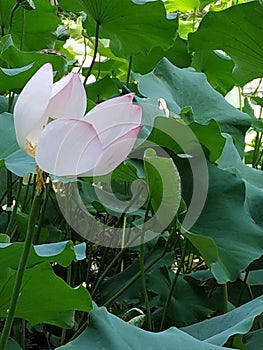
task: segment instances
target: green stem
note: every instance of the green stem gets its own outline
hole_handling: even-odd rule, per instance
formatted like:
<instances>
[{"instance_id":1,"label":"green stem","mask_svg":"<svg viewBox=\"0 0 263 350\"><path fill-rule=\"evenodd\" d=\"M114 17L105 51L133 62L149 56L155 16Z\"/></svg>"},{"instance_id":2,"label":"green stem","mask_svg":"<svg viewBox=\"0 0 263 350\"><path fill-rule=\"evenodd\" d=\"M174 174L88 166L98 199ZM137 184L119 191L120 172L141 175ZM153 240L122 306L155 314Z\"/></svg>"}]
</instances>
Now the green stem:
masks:
<instances>
[{"instance_id":1,"label":"green stem","mask_svg":"<svg viewBox=\"0 0 263 350\"><path fill-rule=\"evenodd\" d=\"M72 281L72 264L70 264L66 269L66 281L68 285L71 285ZM67 221L66 223L66 238L67 240L71 240L71 228ZM62 346L65 342L67 331L66 327L62 329L61 338L61 344ZM66 196L71 194L71 185L70 183L65 186L65 190ZM67 217L68 217L70 209L67 200L66 205L66 209Z\"/></svg>"},{"instance_id":2,"label":"green stem","mask_svg":"<svg viewBox=\"0 0 263 350\"><path fill-rule=\"evenodd\" d=\"M21 207L21 211L25 211L27 204L28 199L28 195L30 187L32 180L32 176L33 176L31 172L28 178L28 181L26 187L26 189L24 197L23 203Z\"/></svg>"},{"instance_id":3,"label":"green stem","mask_svg":"<svg viewBox=\"0 0 263 350\"><path fill-rule=\"evenodd\" d=\"M14 99L15 94L12 92L10 92L8 96L8 112L11 113L12 111L12 110Z\"/></svg>"},{"instance_id":4,"label":"green stem","mask_svg":"<svg viewBox=\"0 0 263 350\"><path fill-rule=\"evenodd\" d=\"M195 30L196 16L196 7L193 12L192 28L193 33Z\"/></svg>"},{"instance_id":5,"label":"green stem","mask_svg":"<svg viewBox=\"0 0 263 350\"><path fill-rule=\"evenodd\" d=\"M105 307L110 305L111 304L123 293L138 279L139 279L141 275L141 271L139 271L116 293L107 301L104 304ZM149 269L164 256L167 251L167 249L169 246L170 241L170 237L169 237L162 252L150 262L146 265L144 267L144 272L145 272ZM77 331L70 340L71 341L77 337L84 331L87 326L89 322L89 320L87 320ZM121 250L118 254L118 259L119 257L122 252ZM114 259L114 263L116 261L117 255ZM102 280L101 277L100 280Z\"/></svg>"},{"instance_id":6,"label":"green stem","mask_svg":"<svg viewBox=\"0 0 263 350\"><path fill-rule=\"evenodd\" d=\"M129 89L130 80L130 78L132 67L132 55L131 57L130 55L129 60L127 75L126 81L126 85Z\"/></svg>"},{"instance_id":7,"label":"green stem","mask_svg":"<svg viewBox=\"0 0 263 350\"><path fill-rule=\"evenodd\" d=\"M114 266L115 262L119 260L119 258L121 258L123 254L125 249L121 249L111 262L108 264L104 271L100 276L91 294L92 298L94 296L97 290L101 283L107 275L111 268Z\"/></svg>"},{"instance_id":8,"label":"green stem","mask_svg":"<svg viewBox=\"0 0 263 350\"><path fill-rule=\"evenodd\" d=\"M22 327L21 335L21 339L20 344L23 350L27 349L26 348L26 320L22 319L21 323L22 321L21 329Z\"/></svg>"},{"instance_id":9,"label":"green stem","mask_svg":"<svg viewBox=\"0 0 263 350\"><path fill-rule=\"evenodd\" d=\"M82 56L83 58L79 66L78 73L79 74L81 73L83 66L87 57L87 47L86 38L87 37L83 36L84 48L84 55Z\"/></svg>"},{"instance_id":10,"label":"green stem","mask_svg":"<svg viewBox=\"0 0 263 350\"><path fill-rule=\"evenodd\" d=\"M145 274L145 268L144 243L144 236L145 228L144 226L147 220L149 214L151 201L151 198L149 197L145 214L144 221L144 225L143 225L141 237L140 252L139 260L140 264L140 268L141 278L142 288L144 299L146 311L146 319L147 327L149 331L152 331L152 320L150 306L148 294L147 289Z\"/></svg>"},{"instance_id":11,"label":"green stem","mask_svg":"<svg viewBox=\"0 0 263 350\"><path fill-rule=\"evenodd\" d=\"M127 219L125 215L123 219L123 223L122 238L121 247L122 251L124 249L125 241L125 235L126 229ZM121 262L121 273L124 269L124 259L122 259Z\"/></svg>"},{"instance_id":12,"label":"green stem","mask_svg":"<svg viewBox=\"0 0 263 350\"><path fill-rule=\"evenodd\" d=\"M228 311L228 294L227 283L223 284L223 302L224 300L223 309L223 313L227 313Z\"/></svg>"},{"instance_id":13,"label":"green stem","mask_svg":"<svg viewBox=\"0 0 263 350\"><path fill-rule=\"evenodd\" d=\"M23 180L23 178L20 178L17 191L16 200L15 205L11 214L9 222L6 230L6 234L10 236L12 231L13 225L14 225L17 211L19 199L20 197L21 191Z\"/></svg>"},{"instance_id":14,"label":"green stem","mask_svg":"<svg viewBox=\"0 0 263 350\"><path fill-rule=\"evenodd\" d=\"M240 87L238 89L239 105L239 110L242 111L243 110L242 103L242 91Z\"/></svg>"},{"instance_id":15,"label":"green stem","mask_svg":"<svg viewBox=\"0 0 263 350\"><path fill-rule=\"evenodd\" d=\"M45 194L44 200L42 205L40 214L39 218L39 222L37 230L34 241L34 244L38 244L39 242L41 231L42 226L44 219L46 209L49 196L51 188L52 188L52 184L51 179L50 181L47 185L47 188Z\"/></svg>"},{"instance_id":16,"label":"green stem","mask_svg":"<svg viewBox=\"0 0 263 350\"><path fill-rule=\"evenodd\" d=\"M92 251L93 245L93 243L92 242L88 242L88 243L86 247L86 253L88 257L87 263L87 267L86 264L83 266L86 266L86 278L85 280L87 284L88 286L89 284L90 275L92 262L92 257L93 249Z\"/></svg>"},{"instance_id":17,"label":"green stem","mask_svg":"<svg viewBox=\"0 0 263 350\"><path fill-rule=\"evenodd\" d=\"M12 171L11 173L8 169L7 172L7 207L10 208L11 208L12 204L12 190L13 189L12 182ZM10 219L11 214L9 210L8 212L8 218L10 221Z\"/></svg>"},{"instance_id":18,"label":"green stem","mask_svg":"<svg viewBox=\"0 0 263 350\"><path fill-rule=\"evenodd\" d=\"M165 322L166 320L167 314L170 304L171 300L174 290L177 281L179 277L179 275L183 267L186 253L188 244L188 241L186 241L182 254L181 259L174 277L169 293L164 306L164 309L162 317L161 326L161 330L163 330L165 326Z\"/></svg>"},{"instance_id":19,"label":"green stem","mask_svg":"<svg viewBox=\"0 0 263 350\"><path fill-rule=\"evenodd\" d=\"M25 30L25 20L26 16L25 18L26 10L24 9L22 9L23 13L22 18L22 27L21 34L20 49L22 51L24 46L24 42Z\"/></svg>"},{"instance_id":20,"label":"green stem","mask_svg":"<svg viewBox=\"0 0 263 350\"><path fill-rule=\"evenodd\" d=\"M95 39L94 52L92 61L86 76L84 80L84 81L83 85L85 86L90 75L92 71L94 64L96 60L96 57L98 52L99 40L99 36L100 22L96 22L96 30Z\"/></svg>"},{"instance_id":21,"label":"green stem","mask_svg":"<svg viewBox=\"0 0 263 350\"><path fill-rule=\"evenodd\" d=\"M108 306L110 305L122 294L138 279L139 279L141 275L141 271L138 271L123 287L119 290L109 299L104 303L104 306ZM166 252L169 244L169 240L167 240L166 244L163 250L160 254L147 264L144 267L144 272L146 272L148 270L165 255Z\"/></svg>"},{"instance_id":22,"label":"green stem","mask_svg":"<svg viewBox=\"0 0 263 350\"><path fill-rule=\"evenodd\" d=\"M245 276L242 282L238 299L237 306L239 306L243 303L241 301L242 299L243 293L245 289L245 288L247 285L247 281L249 273L249 271L246 271L245 274Z\"/></svg>"},{"instance_id":23,"label":"green stem","mask_svg":"<svg viewBox=\"0 0 263 350\"><path fill-rule=\"evenodd\" d=\"M7 206L10 207L12 206L12 190L13 186L12 181L12 172L8 170L7 171Z\"/></svg>"},{"instance_id":24,"label":"green stem","mask_svg":"<svg viewBox=\"0 0 263 350\"><path fill-rule=\"evenodd\" d=\"M9 26L8 33L10 34L12 29L13 17L15 12L19 7L20 6L18 2L13 6L13 7L10 14Z\"/></svg>"},{"instance_id":25,"label":"green stem","mask_svg":"<svg viewBox=\"0 0 263 350\"><path fill-rule=\"evenodd\" d=\"M13 322L15 315L17 305L25 271L31 247L35 229L35 225L38 217L41 204L42 196L41 194L36 194L33 202L28 222L26 237L22 254L20 259L15 281L14 287L11 298L10 305L2 334L0 342L0 350L5 350L11 330Z\"/></svg>"},{"instance_id":26,"label":"green stem","mask_svg":"<svg viewBox=\"0 0 263 350\"><path fill-rule=\"evenodd\" d=\"M139 257L140 263L140 270L141 278L142 288L144 299L146 311L146 319L147 327L149 331L152 331L152 319L151 315L149 299L147 289L146 281L145 277L145 273L144 262L145 264L144 257L144 245L143 242L140 246L140 259ZM143 241L143 236L142 239Z\"/></svg>"},{"instance_id":27,"label":"green stem","mask_svg":"<svg viewBox=\"0 0 263 350\"><path fill-rule=\"evenodd\" d=\"M254 149L252 163L252 167L255 168L256 168L258 161L258 159L260 151L260 147L262 138L262 134L260 132L256 132L256 136Z\"/></svg>"}]
</instances>

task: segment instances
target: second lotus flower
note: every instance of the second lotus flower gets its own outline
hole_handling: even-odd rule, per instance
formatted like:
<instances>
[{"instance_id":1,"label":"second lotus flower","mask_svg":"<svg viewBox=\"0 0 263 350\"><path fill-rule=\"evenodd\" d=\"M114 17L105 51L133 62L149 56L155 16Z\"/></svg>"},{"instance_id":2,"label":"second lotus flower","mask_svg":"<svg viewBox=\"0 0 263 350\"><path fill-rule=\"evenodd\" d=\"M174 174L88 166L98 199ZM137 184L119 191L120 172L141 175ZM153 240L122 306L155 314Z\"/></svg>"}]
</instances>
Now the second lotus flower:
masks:
<instances>
[{"instance_id":1,"label":"second lotus flower","mask_svg":"<svg viewBox=\"0 0 263 350\"><path fill-rule=\"evenodd\" d=\"M77 74L71 73L53 85L52 78L53 72L50 64L46 64L37 71L24 88L17 101L14 112L16 134L19 146L32 156L35 156L37 164L42 170L57 176L95 176L107 174L116 168L128 155L132 150L138 134L142 128L141 123L142 112L140 106L132 103L134 95L133 93L111 99L98 105L84 116L86 105L86 95L80 79ZM53 120L48 123L49 117Z\"/></svg>"}]
</instances>

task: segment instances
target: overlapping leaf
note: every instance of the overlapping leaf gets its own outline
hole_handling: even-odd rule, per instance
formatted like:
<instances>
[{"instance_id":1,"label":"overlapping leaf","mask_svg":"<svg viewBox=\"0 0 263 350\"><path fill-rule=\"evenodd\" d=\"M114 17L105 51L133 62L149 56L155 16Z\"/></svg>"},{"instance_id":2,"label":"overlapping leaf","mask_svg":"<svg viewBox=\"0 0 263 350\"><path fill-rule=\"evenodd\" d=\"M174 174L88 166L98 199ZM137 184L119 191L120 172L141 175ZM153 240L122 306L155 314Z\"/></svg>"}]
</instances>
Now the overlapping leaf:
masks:
<instances>
[{"instance_id":1,"label":"overlapping leaf","mask_svg":"<svg viewBox=\"0 0 263 350\"><path fill-rule=\"evenodd\" d=\"M11 32L16 46L23 50L29 51L53 48L56 38L55 32L60 22L56 14L56 7L50 5L50 1L34 0L35 8L33 11L23 9L20 5L14 12L12 23L10 28L10 16L16 2L15 0L1 0L0 5L0 22L2 30L2 33L6 34ZM24 36L20 36L22 32Z\"/></svg>"},{"instance_id":2,"label":"overlapping leaf","mask_svg":"<svg viewBox=\"0 0 263 350\"><path fill-rule=\"evenodd\" d=\"M151 49L158 46L164 49L167 49L172 46L176 36L177 24L176 18L167 20L164 6L161 1L140 1L122 0L121 6L119 0L98 0L94 2L93 0L78 0L73 2L70 0L61 0L60 3L63 8L73 10L83 10L88 14L88 18L84 25L90 35L95 36L95 23L99 24L101 29L100 34L100 38L110 38L110 46L114 54L118 56L127 57L131 55L135 55L140 53L145 54L149 53Z\"/></svg>"},{"instance_id":3,"label":"overlapping leaf","mask_svg":"<svg viewBox=\"0 0 263 350\"><path fill-rule=\"evenodd\" d=\"M47 261L50 262L57 263L63 266L67 266L73 261L81 260L85 258L85 244L80 244L75 247L71 241L62 241L64 242L59 242L47 244L36 245L30 249L29 258L27 266L31 267L39 263ZM0 262L1 266L5 267L9 267L13 269L17 269L24 244L20 242L15 242L11 243L0 243Z\"/></svg>"},{"instance_id":4,"label":"overlapping leaf","mask_svg":"<svg viewBox=\"0 0 263 350\"><path fill-rule=\"evenodd\" d=\"M143 54L135 55L132 59L132 70L139 73L144 74L148 73L155 68L156 64L164 57L168 59L175 65L180 68L190 67L191 61L191 56L188 49L187 44L187 40L183 39L178 35L175 40L173 45L167 50L165 50L160 47L155 47L150 51L148 55L141 55Z\"/></svg>"},{"instance_id":5,"label":"overlapping leaf","mask_svg":"<svg viewBox=\"0 0 263 350\"><path fill-rule=\"evenodd\" d=\"M166 320L166 324L171 324L179 327L197 322L206 318L214 312L203 290L187 282L183 277L179 276L171 298L167 315L168 320ZM147 284L149 291L156 293L160 299L161 304L164 305L169 295L174 275L173 271L168 271L166 267L164 267L150 272L147 276Z\"/></svg>"},{"instance_id":6,"label":"overlapping leaf","mask_svg":"<svg viewBox=\"0 0 263 350\"><path fill-rule=\"evenodd\" d=\"M207 342L212 344L219 345L224 345L230 336L237 334L246 334L251 328L253 324L255 318L263 312L263 297L261 296L227 313L199 323L187 327L181 328L186 332L196 338Z\"/></svg>"},{"instance_id":7,"label":"overlapping leaf","mask_svg":"<svg viewBox=\"0 0 263 350\"><path fill-rule=\"evenodd\" d=\"M260 257L263 251L263 230L259 223L257 224L251 216L250 211L246 204L246 190L245 185L239 174L232 174L228 171L219 169L209 164L209 186L207 199L203 211L196 223L190 231L194 233L208 236L214 240L218 248L219 259L216 263L212 265L212 271L219 283L224 283L227 281L233 281L237 279L242 271L254 260Z\"/></svg>"},{"instance_id":8,"label":"overlapping leaf","mask_svg":"<svg viewBox=\"0 0 263 350\"><path fill-rule=\"evenodd\" d=\"M161 232L167 227L168 227L175 217L179 208L181 199L181 185L180 176L176 167L171 158L162 157L158 157L153 149L146 149L144 157L144 165L147 178L147 182L149 190L149 195L151 199L151 204L155 212L153 220L154 224L153 231L157 232Z\"/></svg>"},{"instance_id":9,"label":"overlapping leaf","mask_svg":"<svg viewBox=\"0 0 263 350\"><path fill-rule=\"evenodd\" d=\"M243 179L246 189L246 203L248 206L250 214L255 222L263 228L263 214L262 210L263 198L263 172L259 170L250 167L244 164L240 158L233 144L231 138L227 137L227 141L223 152L221 156L217 162L220 168L228 171L233 174L237 174Z\"/></svg>"},{"instance_id":10,"label":"overlapping leaf","mask_svg":"<svg viewBox=\"0 0 263 350\"><path fill-rule=\"evenodd\" d=\"M238 82L234 78L232 73L234 66L234 62L230 57L223 55L218 52L214 51L205 51L203 50L195 52L192 62L192 65L197 71L205 73L210 84L218 91L223 95L230 91Z\"/></svg>"},{"instance_id":11,"label":"overlapping leaf","mask_svg":"<svg viewBox=\"0 0 263 350\"><path fill-rule=\"evenodd\" d=\"M178 10L184 12L184 11L193 10L199 8L200 4L200 1L198 0L166 0L165 5L167 10L171 12L178 11Z\"/></svg>"},{"instance_id":12,"label":"overlapping leaf","mask_svg":"<svg viewBox=\"0 0 263 350\"><path fill-rule=\"evenodd\" d=\"M219 12L209 12L203 19L200 24L198 29L195 33L189 34L189 43L191 51L198 51L202 50L211 51L216 49L220 49L226 52L232 58L235 63L233 74L238 81L242 84L263 76L263 45L262 41L263 33L263 5L258 1L254 1L243 4L240 4Z\"/></svg>"},{"instance_id":13,"label":"overlapping leaf","mask_svg":"<svg viewBox=\"0 0 263 350\"><path fill-rule=\"evenodd\" d=\"M66 71L66 62L64 58L60 56L56 55L51 55L33 51L22 51L17 48L14 43L11 35L4 35L0 40L0 59L5 63L7 68L2 69L0 75L2 78L0 81L0 91L5 92L8 88L13 89L18 89L22 88L31 77L43 64L48 62L52 63L54 71L57 73L56 78L63 76Z\"/></svg>"},{"instance_id":14,"label":"overlapping leaf","mask_svg":"<svg viewBox=\"0 0 263 350\"><path fill-rule=\"evenodd\" d=\"M136 349L155 350L171 350L176 348L178 350L215 350L224 349L220 346L218 346L201 341L194 338L174 327L162 332L156 333L152 332L148 332L137 327L131 325L123 321L117 317L111 314L104 308L95 308L90 314L90 320L89 325L83 333L79 337L65 345L56 349L63 350L71 349L74 350L83 350L89 347L95 350L100 350L104 349L111 350Z\"/></svg>"},{"instance_id":15,"label":"overlapping leaf","mask_svg":"<svg viewBox=\"0 0 263 350\"><path fill-rule=\"evenodd\" d=\"M0 129L2 140L0 146L0 159L4 160L6 167L15 174L22 177L27 175L29 173L35 173L35 160L20 149L17 143L14 127L13 116L8 113L2 113L0 116Z\"/></svg>"},{"instance_id":16,"label":"overlapping leaf","mask_svg":"<svg viewBox=\"0 0 263 350\"><path fill-rule=\"evenodd\" d=\"M73 289L54 273L49 262L44 262L27 269L26 269L23 281L20 295L19 295L15 317L26 319L33 325L43 322L66 328L71 328L74 324L74 314L75 310L90 311L92 308L92 303L88 292L83 286ZM0 277L1 283L0 291L1 295L0 306L0 316L5 318L10 304L10 300L15 281L16 271L2 266L2 269Z\"/></svg>"},{"instance_id":17,"label":"overlapping leaf","mask_svg":"<svg viewBox=\"0 0 263 350\"><path fill-rule=\"evenodd\" d=\"M204 74L195 72L193 69L180 69L171 64L167 59L162 59L152 73L144 75L135 74L135 78L138 82L139 91L145 96L155 100L161 98L165 99L167 105L172 113L179 114L183 107L192 107L194 121L203 124L207 124L211 119L215 119L220 126L222 131L231 134L235 141L237 147L242 154L244 143L244 131L250 126L250 119L248 115L239 111L228 103L224 98L209 85Z\"/></svg>"}]
</instances>

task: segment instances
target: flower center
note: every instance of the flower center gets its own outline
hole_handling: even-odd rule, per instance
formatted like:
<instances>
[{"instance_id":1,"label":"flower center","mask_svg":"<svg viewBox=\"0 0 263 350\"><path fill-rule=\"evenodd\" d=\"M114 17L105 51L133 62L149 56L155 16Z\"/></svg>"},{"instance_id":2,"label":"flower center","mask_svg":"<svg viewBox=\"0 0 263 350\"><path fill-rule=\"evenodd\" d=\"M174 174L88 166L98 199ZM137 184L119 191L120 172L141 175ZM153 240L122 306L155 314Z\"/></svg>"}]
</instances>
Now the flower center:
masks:
<instances>
[{"instance_id":1,"label":"flower center","mask_svg":"<svg viewBox=\"0 0 263 350\"><path fill-rule=\"evenodd\" d=\"M44 172L37 166L39 165L36 165L36 171L37 175L36 188L37 194L39 195L45 187L46 181L46 176Z\"/></svg>"},{"instance_id":2,"label":"flower center","mask_svg":"<svg viewBox=\"0 0 263 350\"><path fill-rule=\"evenodd\" d=\"M35 157L35 153L37 145L36 144L32 144L32 142L30 140L26 139L27 152L34 157Z\"/></svg>"}]
</instances>

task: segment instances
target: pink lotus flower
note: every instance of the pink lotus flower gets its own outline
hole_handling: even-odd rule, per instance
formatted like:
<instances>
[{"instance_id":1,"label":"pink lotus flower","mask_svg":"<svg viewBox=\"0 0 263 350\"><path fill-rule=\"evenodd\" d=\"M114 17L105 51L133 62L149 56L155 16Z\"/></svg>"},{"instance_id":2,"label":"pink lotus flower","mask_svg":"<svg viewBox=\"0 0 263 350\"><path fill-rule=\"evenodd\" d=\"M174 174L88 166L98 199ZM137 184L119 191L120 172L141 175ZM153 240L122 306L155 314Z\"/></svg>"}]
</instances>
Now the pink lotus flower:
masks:
<instances>
[{"instance_id":1,"label":"pink lotus flower","mask_svg":"<svg viewBox=\"0 0 263 350\"><path fill-rule=\"evenodd\" d=\"M85 113L86 107L86 94L80 79L77 74L71 73L64 77L53 85L53 74L52 65L48 63L40 68L27 83L18 98L14 110L14 120L17 139L19 146L30 155L34 157L34 151L40 135L43 129L47 124L49 117L56 118L80 118Z\"/></svg>"},{"instance_id":2,"label":"pink lotus flower","mask_svg":"<svg viewBox=\"0 0 263 350\"><path fill-rule=\"evenodd\" d=\"M25 86L18 99L14 111L15 130L18 142L21 148L36 159L38 166L43 170L57 176L94 176L107 174L113 170L128 156L134 145L138 134L142 127L140 123L142 114L141 107L132 103L134 95L133 93L111 99L98 105L84 116L86 108L86 94L79 76L72 72L59 81L53 84L53 73L51 64L44 64L36 73ZM48 123L50 118L55 119Z\"/></svg>"}]
</instances>

